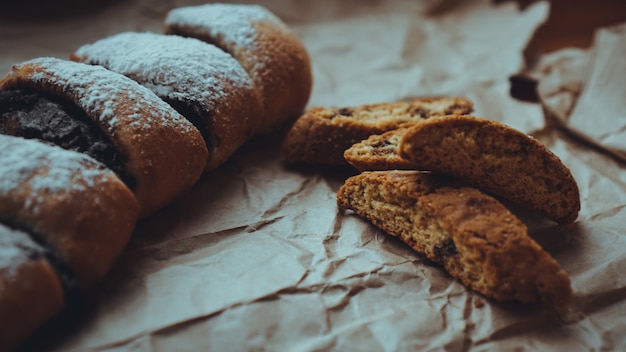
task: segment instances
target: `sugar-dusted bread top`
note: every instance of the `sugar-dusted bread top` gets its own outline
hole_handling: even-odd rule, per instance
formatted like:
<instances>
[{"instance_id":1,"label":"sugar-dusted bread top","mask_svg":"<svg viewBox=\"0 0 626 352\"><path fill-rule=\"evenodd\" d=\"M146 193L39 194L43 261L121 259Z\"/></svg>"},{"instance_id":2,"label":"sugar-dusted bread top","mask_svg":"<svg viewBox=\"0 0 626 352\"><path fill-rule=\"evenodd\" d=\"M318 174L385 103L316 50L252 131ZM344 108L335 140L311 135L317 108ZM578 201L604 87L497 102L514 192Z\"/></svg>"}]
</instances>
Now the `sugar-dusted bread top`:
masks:
<instances>
[{"instance_id":1,"label":"sugar-dusted bread top","mask_svg":"<svg viewBox=\"0 0 626 352\"><path fill-rule=\"evenodd\" d=\"M165 21L165 33L197 38L216 45L236 58L250 75L263 100L265 111L263 118L256 121L256 130L260 133L266 133L274 130L277 126L294 120L302 113L309 99L313 82L311 62L308 52L299 37L277 16L266 8L258 5L213 3L196 6L179 7L170 11Z\"/></svg>"},{"instance_id":2,"label":"sugar-dusted bread top","mask_svg":"<svg viewBox=\"0 0 626 352\"><path fill-rule=\"evenodd\" d=\"M580 207L580 199L578 186L570 171L559 158L537 139L499 122L468 115L442 118L434 118L409 128L402 139L400 151L402 157L415 164L416 168L450 175L464 180L485 191L529 206L548 218L560 223L570 223L576 220Z\"/></svg>"},{"instance_id":3,"label":"sugar-dusted bread top","mask_svg":"<svg viewBox=\"0 0 626 352\"><path fill-rule=\"evenodd\" d=\"M9 89L0 91L0 133L13 136L20 136L25 138L42 140L66 149L84 153L104 164L113 171L133 190L136 185L136 181L133 175L126 170L123 159L105 132L87 116L84 111L79 108L73 103L64 99L28 89Z\"/></svg>"},{"instance_id":4,"label":"sugar-dusted bread top","mask_svg":"<svg viewBox=\"0 0 626 352\"><path fill-rule=\"evenodd\" d=\"M258 91L254 88L252 80L237 60L217 47L193 38L144 32L123 32L82 46L70 57L74 60L102 66L126 76L146 87L175 108L202 132L207 147L210 151L206 169L211 170L222 164L242 145L256 133L256 123L263 118L262 102Z\"/></svg>"},{"instance_id":5,"label":"sugar-dusted bread top","mask_svg":"<svg viewBox=\"0 0 626 352\"><path fill-rule=\"evenodd\" d=\"M458 97L440 97L438 98L421 98L405 101L365 105L353 107L333 108L314 107L310 109L298 119L288 132L282 146L283 158L289 162L296 162L331 165L345 165L344 152L354 144L363 140L374 134L378 134L410 124L420 123L434 116L470 113L473 109L473 104L469 99Z\"/></svg>"},{"instance_id":6,"label":"sugar-dusted bread top","mask_svg":"<svg viewBox=\"0 0 626 352\"><path fill-rule=\"evenodd\" d=\"M415 171L375 171L362 173L348 179L337 193L337 202L340 207L350 209L386 232L398 237L419 253L441 265L453 276L472 289L498 301L514 300L526 303L542 301L559 306L567 305L572 297L569 277L559 264L528 235L526 226L498 201L476 189L464 186L457 181L443 176Z\"/></svg>"},{"instance_id":7,"label":"sugar-dusted bread top","mask_svg":"<svg viewBox=\"0 0 626 352\"><path fill-rule=\"evenodd\" d=\"M137 201L131 192L114 173L95 160L81 153L70 151L35 140L30 140L0 134L0 221L38 236L65 264L73 274L78 288L85 289L100 281L125 246L136 224L139 208Z\"/></svg>"},{"instance_id":8,"label":"sugar-dusted bread top","mask_svg":"<svg viewBox=\"0 0 626 352\"><path fill-rule=\"evenodd\" d=\"M71 102L84 111L108 137L124 160L125 169L136 179L136 186L133 190L141 206L142 215L151 214L191 188L201 175L206 163L208 153L200 132L189 122L166 103L149 90L123 75L106 69L102 67L53 58L36 58L14 65L12 69L0 82L0 89L20 89L24 88L62 98Z\"/></svg>"}]
</instances>

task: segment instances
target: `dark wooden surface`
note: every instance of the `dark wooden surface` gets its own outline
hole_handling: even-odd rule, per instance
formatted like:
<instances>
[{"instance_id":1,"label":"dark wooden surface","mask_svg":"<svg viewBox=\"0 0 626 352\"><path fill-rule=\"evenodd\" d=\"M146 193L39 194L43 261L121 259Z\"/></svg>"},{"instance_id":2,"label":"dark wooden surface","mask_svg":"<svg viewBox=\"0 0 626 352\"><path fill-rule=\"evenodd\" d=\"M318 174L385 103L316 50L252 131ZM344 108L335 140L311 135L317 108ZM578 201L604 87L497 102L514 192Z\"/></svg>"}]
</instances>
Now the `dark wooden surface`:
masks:
<instances>
[{"instance_id":1,"label":"dark wooden surface","mask_svg":"<svg viewBox=\"0 0 626 352\"><path fill-rule=\"evenodd\" d=\"M538 53L548 53L562 48L569 47L587 48L592 44L593 34L598 28L615 24L626 21L626 0L550 0L550 13L547 21L538 29L529 46L529 50ZM517 0L522 6L526 6L536 0Z\"/></svg>"}]
</instances>

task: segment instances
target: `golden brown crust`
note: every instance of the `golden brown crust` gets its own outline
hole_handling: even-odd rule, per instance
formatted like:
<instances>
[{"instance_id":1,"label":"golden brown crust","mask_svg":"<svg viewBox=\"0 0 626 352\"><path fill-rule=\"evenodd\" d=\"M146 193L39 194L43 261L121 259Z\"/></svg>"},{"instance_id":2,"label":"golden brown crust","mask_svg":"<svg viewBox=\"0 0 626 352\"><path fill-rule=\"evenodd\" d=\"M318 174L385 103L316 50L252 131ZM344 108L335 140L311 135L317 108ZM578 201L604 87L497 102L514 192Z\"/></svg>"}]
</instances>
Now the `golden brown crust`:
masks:
<instances>
[{"instance_id":1,"label":"golden brown crust","mask_svg":"<svg viewBox=\"0 0 626 352\"><path fill-rule=\"evenodd\" d=\"M473 108L472 102L465 98L440 97L442 98L420 98L409 101L363 105L357 107L331 108L314 107L305 112L293 125L285 138L282 147L283 158L289 162L296 162L331 165L347 165L343 153L354 144L363 140L374 134L379 134L401 127L406 124L416 124L435 116L450 114L465 114L471 112Z\"/></svg>"},{"instance_id":2,"label":"golden brown crust","mask_svg":"<svg viewBox=\"0 0 626 352\"><path fill-rule=\"evenodd\" d=\"M90 287L101 280L125 246L136 224L139 208L134 196L112 171L85 155L41 143L37 141L0 135L0 177L3 181L0 185L0 218L7 223L35 234L63 260L74 274L78 288L83 289Z\"/></svg>"},{"instance_id":3,"label":"golden brown crust","mask_svg":"<svg viewBox=\"0 0 626 352\"><path fill-rule=\"evenodd\" d=\"M310 97L313 82L311 65L308 53L300 39L294 34L286 30L286 27L279 27L267 22L261 22L253 24L259 34L257 39L259 51L256 56L272 58L265 68L258 69L258 63L250 62L244 65L251 74L256 85L263 94L266 113L265 117L258 127L258 133L269 133L278 126L295 120L303 111ZM240 58L250 54L237 54Z\"/></svg>"},{"instance_id":4,"label":"golden brown crust","mask_svg":"<svg viewBox=\"0 0 626 352\"><path fill-rule=\"evenodd\" d=\"M375 134L360 142L353 144L344 154L345 160L360 171L391 170L416 170L415 164L401 157L399 149L401 140L408 128L405 127L385 132L382 134Z\"/></svg>"},{"instance_id":5,"label":"golden brown crust","mask_svg":"<svg viewBox=\"0 0 626 352\"><path fill-rule=\"evenodd\" d=\"M30 249L37 246L23 232L14 230L0 224L0 252L4 257L0 266L0 351L9 351L16 347L49 319L61 311L64 306L64 300L61 282L46 258ZM6 262L7 256L11 259L10 263Z\"/></svg>"},{"instance_id":6,"label":"golden brown crust","mask_svg":"<svg viewBox=\"0 0 626 352\"><path fill-rule=\"evenodd\" d=\"M445 118L435 118L410 128L405 134L400 147L401 156L415 164L418 169L451 175L460 178L485 191L526 205L538 211L548 218L561 223L570 223L576 220L580 206L578 186L570 171L557 156L536 139L498 122L472 116L453 116Z\"/></svg>"},{"instance_id":7,"label":"golden brown crust","mask_svg":"<svg viewBox=\"0 0 626 352\"><path fill-rule=\"evenodd\" d=\"M84 111L109 137L118 151L125 159L126 170L136 178L137 186L133 190L140 204L142 217L151 214L191 188L201 175L207 159L208 152L199 131L169 106L144 87L123 76L100 67L51 58L38 58L13 66L12 70L0 81L0 89L17 89L25 87L57 96L71 101Z\"/></svg>"},{"instance_id":8,"label":"golden brown crust","mask_svg":"<svg viewBox=\"0 0 626 352\"><path fill-rule=\"evenodd\" d=\"M472 289L498 301L514 300L526 303L545 301L560 307L567 304L573 299L569 278L554 259L546 252L528 235L525 225L496 200L475 189L462 186L456 181L417 171L377 171L363 173L348 179L337 194L338 206L354 211L391 235L397 236L419 253L440 264L453 276Z\"/></svg>"},{"instance_id":9,"label":"golden brown crust","mask_svg":"<svg viewBox=\"0 0 626 352\"><path fill-rule=\"evenodd\" d=\"M272 131L276 126L293 120L301 114L309 99L313 82L311 64L309 55L301 40L277 17L261 6L222 4L205 4L207 5L178 8L169 13L165 22L165 33L197 38L217 46L234 56L242 65L249 74L261 94L265 109L264 117L257 120L256 131L261 134Z\"/></svg>"}]
</instances>

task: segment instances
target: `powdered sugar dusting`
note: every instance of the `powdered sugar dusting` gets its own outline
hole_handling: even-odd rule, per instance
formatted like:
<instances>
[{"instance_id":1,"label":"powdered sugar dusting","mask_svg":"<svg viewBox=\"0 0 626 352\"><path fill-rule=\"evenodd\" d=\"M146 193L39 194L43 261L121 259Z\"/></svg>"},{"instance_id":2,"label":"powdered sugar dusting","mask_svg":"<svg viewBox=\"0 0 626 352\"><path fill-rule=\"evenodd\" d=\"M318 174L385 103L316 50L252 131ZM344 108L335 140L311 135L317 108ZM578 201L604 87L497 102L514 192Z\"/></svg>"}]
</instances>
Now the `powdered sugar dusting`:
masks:
<instances>
[{"instance_id":1,"label":"powdered sugar dusting","mask_svg":"<svg viewBox=\"0 0 626 352\"><path fill-rule=\"evenodd\" d=\"M107 172L103 165L83 154L67 150L37 141L4 135L0 135L0 201L5 202L11 192L18 190L26 193L23 208L36 214L40 211L39 206L45 197L60 197L71 192L83 190L87 187L94 187L97 182L101 182L113 176L113 172ZM92 166L86 169L85 165Z\"/></svg>"},{"instance_id":2,"label":"powdered sugar dusting","mask_svg":"<svg viewBox=\"0 0 626 352\"><path fill-rule=\"evenodd\" d=\"M200 104L202 109L211 110L217 100L226 99L229 89L252 89L251 79L237 60L217 47L192 38L151 33L125 32L83 46L76 51L75 55L84 59L87 63L101 65L111 70L130 77L146 87L162 98L172 101L193 102Z\"/></svg>"},{"instance_id":3,"label":"powdered sugar dusting","mask_svg":"<svg viewBox=\"0 0 626 352\"><path fill-rule=\"evenodd\" d=\"M247 47L251 47L255 45L256 31L252 24L258 22L269 22L281 27L285 27L284 23L276 16L268 10L261 6L257 5L244 5L215 3L197 6L183 7L174 9L170 11L165 21L166 25L193 26L194 30L201 31L211 37L219 37L224 39L229 46Z\"/></svg>"},{"instance_id":4,"label":"powdered sugar dusting","mask_svg":"<svg viewBox=\"0 0 626 352\"><path fill-rule=\"evenodd\" d=\"M4 278L13 279L20 265L28 261L30 257L33 253L43 253L44 249L38 245L30 238L28 234L20 231L14 230L0 223L0 272Z\"/></svg>"},{"instance_id":5,"label":"powdered sugar dusting","mask_svg":"<svg viewBox=\"0 0 626 352\"><path fill-rule=\"evenodd\" d=\"M131 119L130 123L152 124L143 119L144 113L150 111L157 114L160 118L151 122L166 125L180 126L183 118L168 105L147 89L127 77L98 66L94 66L61 59L44 57L33 59L14 66L18 70L27 65L31 65L37 69L30 75L29 79L39 86L51 86L66 95L73 98L75 103L89 115L98 119L104 126L108 126L109 132L113 134L119 126L120 118ZM130 92L136 92L133 100L125 96ZM183 123L181 127L192 127ZM121 112L125 116L120 116Z\"/></svg>"}]
</instances>

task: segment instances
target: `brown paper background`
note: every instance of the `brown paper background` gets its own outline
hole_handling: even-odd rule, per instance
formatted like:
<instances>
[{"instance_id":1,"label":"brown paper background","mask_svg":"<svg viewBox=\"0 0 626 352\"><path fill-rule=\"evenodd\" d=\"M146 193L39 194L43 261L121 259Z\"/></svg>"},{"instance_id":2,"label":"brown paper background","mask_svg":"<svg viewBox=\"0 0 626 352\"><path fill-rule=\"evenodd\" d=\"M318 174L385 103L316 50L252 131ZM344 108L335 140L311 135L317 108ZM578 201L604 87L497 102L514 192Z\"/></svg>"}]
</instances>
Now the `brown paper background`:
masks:
<instances>
[{"instance_id":1,"label":"brown paper background","mask_svg":"<svg viewBox=\"0 0 626 352\"><path fill-rule=\"evenodd\" d=\"M76 298L67 311L42 329L22 348L26 351L209 351L287 350L292 351L516 350L547 351L626 350L626 270L625 243L626 214L625 131L626 28L616 27L599 32L591 49L566 49L543 55L535 67L525 67L523 52L536 29L547 19L550 5L539 1L521 11L513 2L495 5L486 0L464 1L322 1L268 0L260 2L285 20L303 40L312 57L315 82L309 106L343 106L388 101L426 95L463 95L475 100L477 115L495 119L537 136L569 166L580 187L582 207L577 223L559 227L522 209L511 207L528 225L532 236L544 246L571 276L575 298L570 308L558 311L546 306L495 303L471 292L397 240L350 213L336 208L335 191L354 170L283 165L279 152L281 132L252 141L223 166L202 179L190 193L152 217L139 223L129 246L101 286L91 294ZM168 9L203 1L166 1L131 0L100 3L95 10L50 15L53 19L0 18L0 70L7 71L11 64L37 56L66 57L80 45L126 30L158 32ZM538 83L539 103L522 102L509 96L509 77L522 71Z\"/></svg>"}]
</instances>

